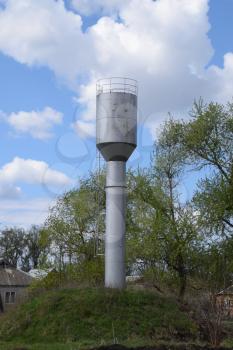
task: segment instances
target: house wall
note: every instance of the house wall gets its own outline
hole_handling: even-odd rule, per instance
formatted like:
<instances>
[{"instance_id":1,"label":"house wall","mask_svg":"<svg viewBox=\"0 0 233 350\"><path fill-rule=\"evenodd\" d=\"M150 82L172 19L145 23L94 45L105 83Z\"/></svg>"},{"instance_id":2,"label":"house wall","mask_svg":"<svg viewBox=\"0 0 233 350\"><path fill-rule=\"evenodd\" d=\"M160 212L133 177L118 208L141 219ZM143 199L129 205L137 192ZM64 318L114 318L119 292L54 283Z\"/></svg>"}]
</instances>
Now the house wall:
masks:
<instances>
[{"instance_id":1,"label":"house wall","mask_svg":"<svg viewBox=\"0 0 233 350\"><path fill-rule=\"evenodd\" d=\"M223 312L225 316L229 317L233 317L233 295L231 294L226 294L224 295L219 295L216 297L217 305L223 309Z\"/></svg>"},{"instance_id":2,"label":"house wall","mask_svg":"<svg viewBox=\"0 0 233 350\"><path fill-rule=\"evenodd\" d=\"M0 289L0 293L3 307L3 311L7 311L9 310L17 304L21 302L27 295L27 287L20 287L14 286L16 287L10 286L1 286ZM15 303L11 304L5 303L5 300L6 292L15 292ZM1 313L1 309L0 311Z\"/></svg>"}]
</instances>

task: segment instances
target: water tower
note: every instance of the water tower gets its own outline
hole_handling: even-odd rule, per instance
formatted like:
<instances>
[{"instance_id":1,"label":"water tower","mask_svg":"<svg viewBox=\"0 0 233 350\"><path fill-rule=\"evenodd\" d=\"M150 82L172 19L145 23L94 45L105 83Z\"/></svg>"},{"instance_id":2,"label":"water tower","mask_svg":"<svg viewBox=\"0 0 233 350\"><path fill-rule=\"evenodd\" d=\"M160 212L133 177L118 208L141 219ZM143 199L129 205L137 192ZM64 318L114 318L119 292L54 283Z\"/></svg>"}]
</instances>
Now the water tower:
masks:
<instances>
[{"instance_id":1,"label":"water tower","mask_svg":"<svg viewBox=\"0 0 233 350\"><path fill-rule=\"evenodd\" d=\"M125 223L126 201L126 163L133 152L137 145L137 81L127 78L110 78L108 79L102 79L97 82L97 114L96 141L97 147L107 163L106 192L106 221L105 244L105 287L122 289L125 285Z\"/></svg>"}]
</instances>

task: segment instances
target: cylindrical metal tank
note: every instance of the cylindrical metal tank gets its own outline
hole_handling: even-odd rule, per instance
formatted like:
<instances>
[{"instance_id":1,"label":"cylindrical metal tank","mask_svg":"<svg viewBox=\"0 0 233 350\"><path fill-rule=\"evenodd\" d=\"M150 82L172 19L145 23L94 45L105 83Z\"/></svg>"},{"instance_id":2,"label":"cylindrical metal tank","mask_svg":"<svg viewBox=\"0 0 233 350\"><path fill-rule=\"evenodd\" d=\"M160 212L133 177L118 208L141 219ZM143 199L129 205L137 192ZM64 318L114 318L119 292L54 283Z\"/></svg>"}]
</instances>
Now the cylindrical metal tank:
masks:
<instances>
[{"instance_id":1,"label":"cylindrical metal tank","mask_svg":"<svg viewBox=\"0 0 233 350\"><path fill-rule=\"evenodd\" d=\"M137 141L137 83L135 80L124 78L112 78L108 79L104 79L97 82L97 119L96 121L97 125L96 130L97 146L106 161L115 160L120 160L127 161L130 156L136 147Z\"/></svg>"},{"instance_id":2,"label":"cylindrical metal tank","mask_svg":"<svg viewBox=\"0 0 233 350\"><path fill-rule=\"evenodd\" d=\"M115 288L122 289L125 285L125 222L126 200L126 162L136 147L137 143L137 81L126 78L111 78L101 80L97 82L97 114L96 141L97 147L107 162L106 195L106 221L105 244L105 286L109 288Z\"/></svg>"}]
</instances>

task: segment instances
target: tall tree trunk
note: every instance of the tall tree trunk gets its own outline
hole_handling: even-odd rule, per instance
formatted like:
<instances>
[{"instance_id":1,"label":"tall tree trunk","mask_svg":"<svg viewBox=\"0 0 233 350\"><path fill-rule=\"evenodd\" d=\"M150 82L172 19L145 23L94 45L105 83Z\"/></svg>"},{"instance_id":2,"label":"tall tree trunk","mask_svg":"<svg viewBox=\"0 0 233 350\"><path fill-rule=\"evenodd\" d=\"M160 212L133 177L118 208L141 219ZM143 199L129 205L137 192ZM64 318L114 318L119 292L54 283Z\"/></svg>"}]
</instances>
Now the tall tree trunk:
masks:
<instances>
[{"instance_id":1,"label":"tall tree trunk","mask_svg":"<svg viewBox=\"0 0 233 350\"><path fill-rule=\"evenodd\" d=\"M187 282L187 275L183 260L182 254L179 254L178 259L178 266L177 270L179 278L179 299L182 303L183 302L186 290Z\"/></svg>"},{"instance_id":2,"label":"tall tree trunk","mask_svg":"<svg viewBox=\"0 0 233 350\"><path fill-rule=\"evenodd\" d=\"M179 288L179 299L182 303L183 302L186 290L187 282L187 278L186 273L182 272L177 273L179 274L180 285Z\"/></svg>"}]
</instances>

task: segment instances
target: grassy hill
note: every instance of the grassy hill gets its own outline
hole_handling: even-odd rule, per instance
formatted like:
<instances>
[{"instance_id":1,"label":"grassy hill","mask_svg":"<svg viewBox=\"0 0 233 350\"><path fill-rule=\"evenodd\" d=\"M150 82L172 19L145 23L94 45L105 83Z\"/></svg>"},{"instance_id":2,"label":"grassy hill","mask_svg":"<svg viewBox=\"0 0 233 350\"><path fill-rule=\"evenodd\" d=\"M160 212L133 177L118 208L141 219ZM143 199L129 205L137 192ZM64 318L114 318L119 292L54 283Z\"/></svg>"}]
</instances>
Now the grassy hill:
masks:
<instances>
[{"instance_id":1,"label":"grassy hill","mask_svg":"<svg viewBox=\"0 0 233 350\"><path fill-rule=\"evenodd\" d=\"M128 290L121 292L102 289L84 289L68 289L46 292L39 296L32 298L12 312L2 317L0 324L0 341L12 341L16 343L76 343L83 347L93 347L107 344L120 343L130 346L149 345L162 341L184 341L196 338L197 327L189 318L187 314L181 311L175 300L148 291ZM48 349L61 349L57 345Z\"/></svg>"}]
</instances>

